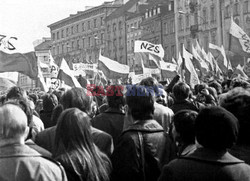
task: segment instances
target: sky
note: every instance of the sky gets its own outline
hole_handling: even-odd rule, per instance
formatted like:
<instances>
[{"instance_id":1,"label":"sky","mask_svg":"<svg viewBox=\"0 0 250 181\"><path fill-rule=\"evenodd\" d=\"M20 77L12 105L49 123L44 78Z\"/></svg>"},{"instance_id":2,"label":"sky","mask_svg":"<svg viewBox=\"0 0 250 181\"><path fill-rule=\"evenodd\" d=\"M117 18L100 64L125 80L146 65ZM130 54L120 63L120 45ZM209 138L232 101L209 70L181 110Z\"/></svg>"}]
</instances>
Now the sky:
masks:
<instances>
[{"instance_id":1,"label":"sky","mask_svg":"<svg viewBox=\"0 0 250 181\"><path fill-rule=\"evenodd\" d=\"M106 0L1 0L0 5L0 35L5 35L7 40L9 36L10 37L17 37L18 40L10 39L10 41L16 49L16 50L10 52L18 52L23 53L31 51L35 51L34 50L33 42L44 37L50 37L50 30L47 26L53 23L68 17L71 14L75 14L79 11L84 11L86 6L97 6L102 4ZM0 49L4 48L2 46Z\"/></svg>"}]
</instances>

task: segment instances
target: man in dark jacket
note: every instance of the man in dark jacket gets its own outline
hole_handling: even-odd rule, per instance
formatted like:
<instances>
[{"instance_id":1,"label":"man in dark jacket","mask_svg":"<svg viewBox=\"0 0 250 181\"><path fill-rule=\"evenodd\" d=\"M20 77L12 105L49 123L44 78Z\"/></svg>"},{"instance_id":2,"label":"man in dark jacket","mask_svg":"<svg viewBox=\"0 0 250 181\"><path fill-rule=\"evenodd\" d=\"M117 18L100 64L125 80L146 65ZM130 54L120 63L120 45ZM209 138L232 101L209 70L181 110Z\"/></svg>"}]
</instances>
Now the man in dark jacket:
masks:
<instances>
[{"instance_id":1,"label":"man in dark jacket","mask_svg":"<svg viewBox=\"0 0 250 181\"><path fill-rule=\"evenodd\" d=\"M203 108L204 108L204 105L200 103L196 102L193 101L189 99L189 98L191 92L190 88L187 84L183 82L178 82L173 88L174 103L170 108L174 111L172 112L176 113L181 110L192 110L198 112Z\"/></svg>"},{"instance_id":2,"label":"man in dark jacket","mask_svg":"<svg viewBox=\"0 0 250 181\"><path fill-rule=\"evenodd\" d=\"M124 107L125 102L124 97L122 91L121 93L122 86L116 85L117 86L113 85L107 88L107 89L110 93L110 95L107 95L107 99L109 108L104 112L98 115L92 119L92 126L105 132L109 134L113 137L114 142L114 146L116 146L116 143L118 138L122 132L123 131L124 119L125 118Z\"/></svg>"},{"instance_id":3,"label":"man in dark jacket","mask_svg":"<svg viewBox=\"0 0 250 181\"><path fill-rule=\"evenodd\" d=\"M195 130L198 143L204 147L198 149L191 154L184 156L172 161L167 165L165 166L159 179L159 181L205 181L224 181L228 180L239 181L250 181L250 166L244 163L244 161L238 159L227 152L227 149L231 148L236 141L238 134L239 127L237 118L232 114L226 110L220 107L211 107L205 108L198 114L195 125Z\"/></svg>"},{"instance_id":4,"label":"man in dark jacket","mask_svg":"<svg viewBox=\"0 0 250 181\"><path fill-rule=\"evenodd\" d=\"M67 180L67 178L64 169L57 163L49 160L42 157L40 153L30 148L29 146L25 145L25 139L29 130L27 122L27 118L25 114L20 107L12 104L6 104L0 108L0 181L11 181L15 180L22 181L26 181L30 180L37 181L56 181Z\"/></svg>"},{"instance_id":5,"label":"man in dark jacket","mask_svg":"<svg viewBox=\"0 0 250 181\"><path fill-rule=\"evenodd\" d=\"M159 176L162 166L168 162L175 157L175 153L174 146L172 141L159 123L153 119L154 109L154 97L148 91L144 86L133 86L131 90L135 93L126 95L126 102L128 106L128 116L131 116L133 120L133 124L128 127L122 134L114 151L111 157L111 159L113 166L113 171L111 180L116 181L156 181Z\"/></svg>"}]
</instances>

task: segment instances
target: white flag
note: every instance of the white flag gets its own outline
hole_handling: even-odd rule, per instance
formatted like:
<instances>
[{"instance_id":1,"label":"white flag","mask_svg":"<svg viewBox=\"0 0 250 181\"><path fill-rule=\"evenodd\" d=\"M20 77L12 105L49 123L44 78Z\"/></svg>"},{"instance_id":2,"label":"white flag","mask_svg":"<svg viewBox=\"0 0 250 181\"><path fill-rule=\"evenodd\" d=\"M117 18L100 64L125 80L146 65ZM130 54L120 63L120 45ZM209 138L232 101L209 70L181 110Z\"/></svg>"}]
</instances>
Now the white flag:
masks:
<instances>
[{"instance_id":1,"label":"white flag","mask_svg":"<svg viewBox=\"0 0 250 181\"><path fill-rule=\"evenodd\" d=\"M248 35L243 31L243 29L236 24L233 20L233 18L231 18L231 21L230 34L238 39L240 44L241 44L242 48L245 52L250 53L250 39Z\"/></svg>"},{"instance_id":2,"label":"white flag","mask_svg":"<svg viewBox=\"0 0 250 181\"><path fill-rule=\"evenodd\" d=\"M154 44L146 41L142 41L139 40L135 41L134 52L148 52L156 55L162 58L164 57L164 50L161 44Z\"/></svg>"}]
</instances>

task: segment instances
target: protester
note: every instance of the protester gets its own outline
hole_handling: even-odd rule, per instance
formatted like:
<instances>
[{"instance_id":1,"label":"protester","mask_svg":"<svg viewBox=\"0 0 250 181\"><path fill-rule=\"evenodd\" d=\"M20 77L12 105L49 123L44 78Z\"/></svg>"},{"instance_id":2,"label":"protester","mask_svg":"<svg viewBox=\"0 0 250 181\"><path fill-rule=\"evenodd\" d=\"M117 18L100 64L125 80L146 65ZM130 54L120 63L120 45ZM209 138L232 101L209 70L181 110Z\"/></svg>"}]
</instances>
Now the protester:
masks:
<instances>
[{"instance_id":1,"label":"protester","mask_svg":"<svg viewBox=\"0 0 250 181\"><path fill-rule=\"evenodd\" d=\"M53 122L51 121L51 117L53 109L58 105L58 100L56 96L57 95L51 94L46 94L42 97L43 99L43 108L40 112L40 117L44 124L44 127L47 128L54 126Z\"/></svg>"},{"instance_id":2,"label":"protester","mask_svg":"<svg viewBox=\"0 0 250 181\"><path fill-rule=\"evenodd\" d=\"M250 166L244 163L244 161L238 159L227 152L227 149L231 148L237 139L239 127L237 118L232 114L226 110L220 107L206 107L199 113L195 123L195 128L196 136L198 143L203 146L197 149L191 154L177 159L172 161L167 165L165 166L159 179L159 181L167 180L170 181L174 180L177 181L185 181L189 180L196 181L219 181L223 180L246 181L250 181Z\"/></svg>"},{"instance_id":3,"label":"protester","mask_svg":"<svg viewBox=\"0 0 250 181\"><path fill-rule=\"evenodd\" d=\"M111 163L109 159L106 155L102 153L94 143L92 138L91 133L90 119L87 114L83 112L76 108L71 108L64 111L59 118L58 123L56 130L55 141L56 147L54 155L55 159L59 161L64 167L69 181L109 181L109 175L111 171Z\"/></svg>"},{"instance_id":4,"label":"protester","mask_svg":"<svg viewBox=\"0 0 250 181\"><path fill-rule=\"evenodd\" d=\"M31 102L28 98L26 91L21 88L16 86L17 87L12 87L8 92L6 98L7 101L13 99L25 99L29 105L33 112L35 108L33 102ZM42 131L44 130L44 125L40 118L34 115L32 111L33 117L32 115L32 120L30 124L30 127L32 127L32 139L34 140L37 134Z\"/></svg>"},{"instance_id":5,"label":"protester","mask_svg":"<svg viewBox=\"0 0 250 181\"><path fill-rule=\"evenodd\" d=\"M170 107L173 111L175 113L181 110L186 110L184 109L192 110L198 112L203 108L204 108L204 105L195 101L189 99L191 92L190 88L187 84L183 82L180 82L175 85L174 86L173 88L174 104Z\"/></svg>"},{"instance_id":6,"label":"protester","mask_svg":"<svg viewBox=\"0 0 250 181\"><path fill-rule=\"evenodd\" d=\"M189 154L195 151L197 147L196 143L195 142L195 120L197 116L197 112L190 110L181 110L174 115L173 119L173 123L172 132L174 139L177 144L178 148L178 152L177 155L180 156L184 156Z\"/></svg>"},{"instance_id":7,"label":"protester","mask_svg":"<svg viewBox=\"0 0 250 181\"><path fill-rule=\"evenodd\" d=\"M240 126L239 133L239 135L237 143L229 152L238 158L243 159L246 163L250 164L250 121L249 113L250 109L250 90L244 89L240 87L238 87L231 90L224 95L220 100L220 105L232 113L238 118Z\"/></svg>"},{"instance_id":8,"label":"protester","mask_svg":"<svg viewBox=\"0 0 250 181\"><path fill-rule=\"evenodd\" d=\"M154 100L154 93L151 92L146 88L142 86L133 86L132 89L134 92L133 96L126 93L126 102L128 106L128 115L132 117L134 123L128 127L122 134L114 151L111 158L113 166L112 179L114 181L118 180L121 181L155 181L159 177L162 166L168 162L175 157L175 152L173 143L170 138L166 133L163 128L157 121L153 119L155 101Z\"/></svg>"},{"instance_id":9,"label":"protester","mask_svg":"<svg viewBox=\"0 0 250 181\"><path fill-rule=\"evenodd\" d=\"M162 93L159 88L160 85L159 84L156 79L152 77L150 77L143 79L140 83L140 85L145 86L150 90L152 90L154 93L154 110L153 117L162 127L163 125L164 130L168 133L169 133L170 125L172 121L172 118L174 114L172 110L171 109L160 104L156 102L158 96L162 94Z\"/></svg>"},{"instance_id":10,"label":"protester","mask_svg":"<svg viewBox=\"0 0 250 181\"><path fill-rule=\"evenodd\" d=\"M123 130L124 121L125 117L124 108L125 103L124 96L121 90L121 85L112 85L107 88L107 89L110 93L110 95L107 95L108 107L108 109L102 113L94 117L91 122L93 127L94 127L103 131L111 135L114 141L114 146L116 146L117 140Z\"/></svg>"},{"instance_id":11,"label":"protester","mask_svg":"<svg viewBox=\"0 0 250 181\"><path fill-rule=\"evenodd\" d=\"M68 109L69 108L77 108L86 113L89 115L93 114L92 113L92 107L93 97L89 95L87 95L87 90L83 88L72 88L64 93L60 101L61 104L64 110ZM100 150L109 156L110 156L113 151L113 141L112 137L108 134L102 131L92 127L91 126L92 134L94 142ZM54 153L55 145L54 138L55 140L55 134L56 126L53 126L38 134L35 141L39 146L43 147L53 153Z\"/></svg>"},{"instance_id":12,"label":"protester","mask_svg":"<svg viewBox=\"0 0 250 181\"><path fill-rule=\"evenodd\" d=\"M25 114L22 109L15 105L8 104L0 107L0 168L0 180L9 181L17 180L20 181L26 181L30 180L35 181L66 181L67 179L66 175L63 168L57 163L46 159L42 157L39 153L25 145L25 139L28 132L27 118Z\"/></svg>"}]
</instances>

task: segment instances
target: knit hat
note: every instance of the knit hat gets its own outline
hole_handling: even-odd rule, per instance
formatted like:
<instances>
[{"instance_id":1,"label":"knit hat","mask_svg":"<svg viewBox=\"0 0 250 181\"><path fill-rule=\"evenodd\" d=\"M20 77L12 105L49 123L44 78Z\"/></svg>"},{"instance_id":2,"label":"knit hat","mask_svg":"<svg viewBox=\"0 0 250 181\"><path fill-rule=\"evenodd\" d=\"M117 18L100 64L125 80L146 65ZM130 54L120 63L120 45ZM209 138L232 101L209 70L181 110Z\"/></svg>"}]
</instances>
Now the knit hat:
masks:
<instances>
[{"instance_id":1,"label":"knit hat","mask_svg":"<svg viewBox=\"0 0 250 181\"><path fill-rule=\"evenodd\" d=\"M231 148L236 141L237 139L239 127L238 121L236 117L231 113L225 109L221 107L215 106L211 107L204 108L200 113L199 113L195 123L195 128L197 140L201 145L207 148L210 148L219 150L229 148Z\"/></svg>"}]
</instances>

